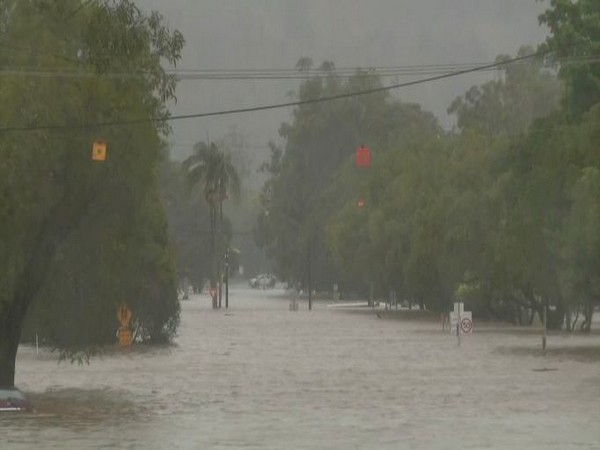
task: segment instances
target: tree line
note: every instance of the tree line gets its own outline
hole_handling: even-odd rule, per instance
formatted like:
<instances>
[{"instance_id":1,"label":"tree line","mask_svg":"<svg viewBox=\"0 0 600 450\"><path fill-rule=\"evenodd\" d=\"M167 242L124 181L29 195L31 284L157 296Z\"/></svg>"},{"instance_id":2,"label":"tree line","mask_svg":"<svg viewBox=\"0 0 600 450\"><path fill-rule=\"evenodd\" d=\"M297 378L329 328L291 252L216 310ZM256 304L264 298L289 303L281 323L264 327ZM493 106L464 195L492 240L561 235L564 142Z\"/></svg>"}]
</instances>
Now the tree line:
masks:
<instances>
[{"instance_id":1,"label":"tree line","mask_svg":"<svg viewBox=\"0 0 600 450\"><path fill-rule=\"evenodd\" d=\"M403 102L387 93L347 98L333 102L297 106L291 121L282 124L279 132L285 143L282 148L273 145L271 161L264 168L270 175L261 195L262 210L256 227L257 241L270 253L285 280L307 284L309 270L315 289L329 290L337 282L347 291L366 295L370 285L380 297L395 289L400 297L432 310L448 310L453 302L460 299L479 316L529 324L547 306L549 327L590 330L594 306L600 301L600 162L597 147L600 136L600 64L594 59L600 51L600 4L592 0L566 1L554 0L538 20L550 29L549 38L537 49L523 47L519 56L538 52L538 57L502 66L494 80L472 88L449 105L448 112L457 119L453 131L444 131L435 116L415 104ZM296 96L301 100L381 87L381 80L368 70L359 71L348 80L334 75L332 61L321 65L319 74L302 81ZM372 149L373 163L368 170L357 169L354 160L355 148L365 143ZM298 66L305 69L313 64L310 58L301 58ZM497 61L509 59L502 54Z\"/></svg>"}]
</instances>

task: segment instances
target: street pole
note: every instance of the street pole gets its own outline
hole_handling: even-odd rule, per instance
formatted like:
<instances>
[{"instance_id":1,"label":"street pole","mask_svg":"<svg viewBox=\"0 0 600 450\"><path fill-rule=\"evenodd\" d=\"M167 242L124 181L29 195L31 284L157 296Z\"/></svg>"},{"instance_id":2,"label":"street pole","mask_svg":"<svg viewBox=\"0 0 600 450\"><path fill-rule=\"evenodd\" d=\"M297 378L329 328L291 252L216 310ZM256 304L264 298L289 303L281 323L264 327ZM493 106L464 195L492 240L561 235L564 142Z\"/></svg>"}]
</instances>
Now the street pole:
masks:
<instances>
[{"instance_id":1,"label":"street pole","mask_svg":"<svg viewBox=\"0 0 600 450\"><path fill-rule=\"evenodd\" d=\"M219 275L218 294L218 308L220 309L222 306L222 281L223 275L221 271L219 271Z\"/></svg>"},{"instance_id":2,"label":"street pole","mask_svg":"<svg viewBox=\"0 0 600 450\"><path fill-rule=\"evenodd\" d=\"M311 267L311 242L309 238L308 251L308 278L307 282L308 286L308 304L309 310L312 310L312 288Z\"/></svg>"},{"instance_id":3,"label":"street pole","mask_svg":"<svg viewBox=\"0 0 600 450\"><path fill-rule=\"evenodd\" d=\"M461 338L460 321L461 323L460 314L460 302L457 314L457 322L456 326L457 340L459 347L461 344Z\"/></svg>"},{"instance_id":4,"label":"street pole","mask_svg":"<svg viewBox=\"0 0 600 450\"><path fill-rule=\"evenodd\" d=\"M543 326L542 347L543 353L545 356L546 352L546 348L547 328L547 306L548 305L544 304L543 317Z\"/></svg>"},{"instance_id":5,"label":"street pole","mask_svg":"<svg viewBox=\"0 0 600 450\"><path fill-rule=\"evenodd\" d=\"M228 301L229 291L228 287L229 283L229 250L227 250L225 257L225 290L226 288L225 295L225 306L227 310L228 308Z\"/></svg>"}]
</instances>

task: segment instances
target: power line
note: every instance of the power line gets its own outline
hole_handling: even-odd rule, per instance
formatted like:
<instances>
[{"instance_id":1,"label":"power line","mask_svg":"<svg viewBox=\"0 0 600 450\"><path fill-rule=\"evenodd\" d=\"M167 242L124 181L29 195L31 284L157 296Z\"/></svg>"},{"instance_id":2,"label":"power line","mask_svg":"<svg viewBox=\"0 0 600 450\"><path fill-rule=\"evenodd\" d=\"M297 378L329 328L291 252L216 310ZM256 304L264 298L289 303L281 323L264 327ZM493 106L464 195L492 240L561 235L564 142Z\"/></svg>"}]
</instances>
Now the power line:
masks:
<instances>
[{"instance_id":1,"label":"power line","mask_svg":"<svg viewBox=\"0 0 600 450\"><path fill-rule=\"evenodd\" d=\"M329 71L325 72L321 71L312 73L313 77L333 76L338 77L350 77L358 75L366 77L399 77L447 74L457 71L479 68L483 71L495 71L498 67L484 68L493 63L465 64L448 64L413 66L379 67L363 68L356 67ZM165 70L166 74L175 76L178 81L199 80L290 80L305 79L311 75L307 73L300 73L296 70L276 69L233 69L229 71L218 71L214 69L179 69L177 70ZM0 75L15 76L24 76L46 78L101 78L136 79L148 75L148 72L109 72L100 74L93 72L85 72L75 68L49 69L10 67L6 67L0 70ZM583 56L559 59L561 65L567 65L577 63L589 63L600 62L600 55Z\"/></svg>"},{"instance_id":2,"label":"power line","mask_svg":"<svg viewBox=\"0 0 600 450\"><path fill-rule=\"evenodd\" d=\"M270 110L313 104L332 101L373 94L432 82L503 66L521 61L542 57L549 52L545 51L517 57L477 67L465 69L421 79L358 91L304 100L294 101L274 104L201 113L177 115L159 118L145 118L99 122L80 125L56 125L22 126L0 128L0 133L17 132L48 131L73 130L86 130L91 128L125 126L138 124L167 122L197 118L212 117Z\"/></svg>"},{"instance_id":3,"label":"power line","mask_svg":"<svg viewBox=\"0 0 600 450\"><path fill-rule=\"evenodd\" d=\"M58 71L46 71L26 69L14 69L8 68L0 70L0 76L24 76L38 78L76 79L91 78L132 79L137 79L144 76L144 73L112 73L98 74L90 72ZM221 74L179 74L166 72L170 75L174 75L178 81L259 81L302 80L306 80L307 76L296 73L294 74L278 75L262 74L253 75ZM439 70L428 70L408 72L386 72L370 71L361 73L361 76L369 78L381 78L398 77L417 76L452 73L453 71L437 69ZM356 72L347 74L341 73L337 73L331 74L337 77L347 78L356 75ZM485 69L488 71L495 69Z\"/></svg>"}]
</instances>

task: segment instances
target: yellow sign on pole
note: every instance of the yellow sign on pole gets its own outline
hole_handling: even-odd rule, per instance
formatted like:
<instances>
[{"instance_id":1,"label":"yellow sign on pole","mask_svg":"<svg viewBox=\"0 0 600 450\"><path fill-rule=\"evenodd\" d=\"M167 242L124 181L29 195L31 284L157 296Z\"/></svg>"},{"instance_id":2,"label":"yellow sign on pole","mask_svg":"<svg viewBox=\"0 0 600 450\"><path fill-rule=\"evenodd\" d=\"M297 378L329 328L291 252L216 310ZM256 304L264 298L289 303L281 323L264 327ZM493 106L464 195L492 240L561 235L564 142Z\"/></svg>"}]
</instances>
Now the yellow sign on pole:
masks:
<instances>
[{"instance_id":1,"label":"yellow sign on pole","mask_svg":"<svg viewBox=\"0 0 600 450\"><path fill-rule=\"evenodd\" d=\"M106 159L106 145L105 141L101 140L96 140L98 141L94 141L93 145L92 158L95 161L105 161Z\"/></svg>"},{"instance_id":2,"label":"yellow sign on pole","mask_svg":"<svg viewBox=\"0 0 600 450\"><path fill-rule=\"evenodd\" d=\"M132 335L131 330L129 325L130 323L132 314L130 309L127 306L123 305L118 308L117 314L117 318L121 325L118 332L119 344L122 347L130 347L132 339Z\"/></svg>"}]
</instances>

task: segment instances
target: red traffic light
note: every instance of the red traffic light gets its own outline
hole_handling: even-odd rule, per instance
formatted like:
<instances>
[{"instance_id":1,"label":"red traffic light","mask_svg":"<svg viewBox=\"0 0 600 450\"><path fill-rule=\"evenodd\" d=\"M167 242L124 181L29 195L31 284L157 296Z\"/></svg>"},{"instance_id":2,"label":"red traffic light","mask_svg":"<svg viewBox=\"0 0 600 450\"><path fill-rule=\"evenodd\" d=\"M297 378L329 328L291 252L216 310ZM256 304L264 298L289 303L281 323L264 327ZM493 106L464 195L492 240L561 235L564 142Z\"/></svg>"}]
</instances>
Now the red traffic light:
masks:
<instances>
[{"instance_id":1,"label":"red traffic light","mask_svg":"<svg viewBox=\"0 0 600 450\"><path fill-rule=\"evenodd\" d=\"M371 161L371 153L369 148L363 145L356 149L356 163L357 167L362 168L360 167L369 168Z\"/></svg>"}]
</instances>

